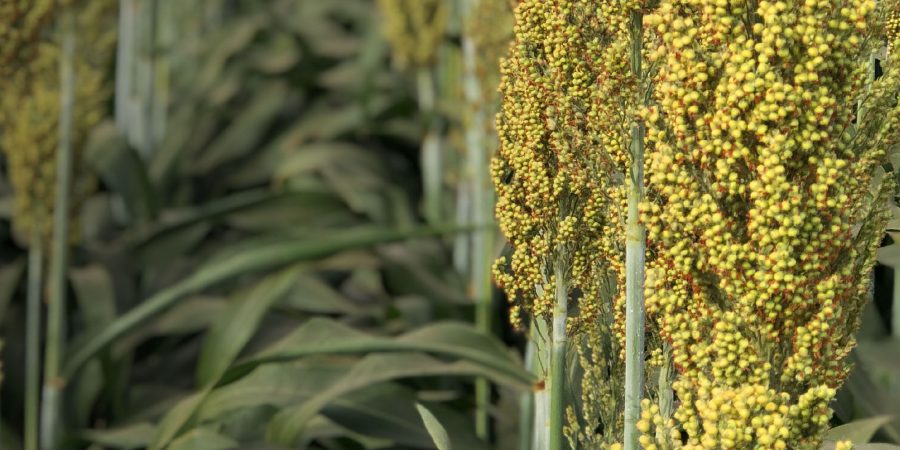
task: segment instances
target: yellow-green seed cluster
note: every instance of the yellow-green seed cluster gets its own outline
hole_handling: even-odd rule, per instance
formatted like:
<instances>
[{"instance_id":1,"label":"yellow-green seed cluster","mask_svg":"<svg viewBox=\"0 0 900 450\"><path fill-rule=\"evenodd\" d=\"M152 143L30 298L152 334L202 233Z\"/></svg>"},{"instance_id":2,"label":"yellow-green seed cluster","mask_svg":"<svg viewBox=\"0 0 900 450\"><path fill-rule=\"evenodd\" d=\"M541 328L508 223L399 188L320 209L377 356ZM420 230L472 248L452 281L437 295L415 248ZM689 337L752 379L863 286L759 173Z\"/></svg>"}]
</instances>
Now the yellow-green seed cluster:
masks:
<instances>
[{"instance_id":1,"label":"yellow-green seed cluster","mask_svg":"<svg viewBox=\"0 0 900 450\"><path fill-rule=\"evenodd\" d=\"M553 268L561 265L565 270L568 293L579 292L578 317L571 326L595 322L604 298L616 290L614 261L621 261L619 241L607 231L618 226L618 198L610 200L610 194L624 184L622 163L627 161L628 118L614 104L632 102L635 83L627 73L627 45L619 42L621 8L627 8L626 2L606 2L599 8L597 2L584 0L549 2L533 0L521 2L516 11L515 40L501 66L502 107L497 122L502 147L492 166L498 198L496 212L500 227L512 246L512 257L498 261L496 277L515 303L514 321L524 314L549 318L554 301L555 279Z\"/></svg>"},{"instance_id":2,"label":"yellow-green seed cluster","mask_svg":"<svg viewBox=\"0 0 900 450\"><path fill-rule=\"evenodd\" d=\"M650 59L658 70L654 79L654 104L644 112L649 126L648 180L651 196L642 209L653 260L648 263L646 310L671 348L678 373L674 385L679 403L672 418L662 418L648 406L642 424L644 448L815 449L830 419L829 403L848 372L845 358L852 347L876 249L883 233L892 186L890 177L879 177L880 162L897 141L897 76L888 68L887 76L867 88L867 37L877 26L873 1L825 0L662 0L656 13L646 17L645 26L660 40ZM661 427L686 431L687 444L655 431ZM869 94L861 105L857 101L868 88Z\"/></svg>"},{"instance_id":3,"label":"yellow-green seed cluster","mask_svg":"<svg viewBox=\"0 0 900 450\"><path fill-rule=\"evenodd\" d=\"M7 78L7 87L0 101L0 145L8 160L9 175L14 192L14 227L26 241L35 237L42 242L48 242L52 234L52 218L55 198L56 156L59 135L58 121L61 104L60 89L60 47L47 39L29 44L26 51L32 56L27 62ZM76 77L74 116L75 183L72 187L74 201L72 211L73 216L89 192L92 181L85 173L80 155L90 129L104 117L110 92L105 79L105 72L114 50L115 34L107 24L108 20L115 20L115 1L104 0L85 3L77 12L77 21L80 31L75 65ZM50 34L51 30L44 30L41 34ZM77 233L77 226L73 226L73 234Z\"/></svg>"},{"instance_id":4,"label":"yellow-green seed cluster","mask_svg":"<svg viewBox=\"0 0 900 450\"><path fill-rule=\"evenodd\" d=\"M443 0L378 0L378 6L383 17L384 25L384 33L393 48L393 55L395 63L401 68L419 68L431 66L436 59L439 47L444 35L448 18L447 2Z\"/></svg>"},{"instance_id":5,"label":"yellow-green seed cluster","mask_svg":"<svg viewBox=\"0 0 900 450\"><path fill-rule=\"evenodd\" d=\"M35 57L36 44L43 38L54 19L57 6L55 0L5 0L0 3L0 75L5 77L25 66Z\"/></svg>"},{"instance_id":6,"label":"yellow-green seed cluster","mask_svg":"<svg viewBox=\"0 0 900 450\"><path fill-rule=\"evenodd\" d=\"M497 194L496 217L513 253L497 262L494 275L512 302L512 321L518 325L526 317L550 318L553 308L557 283L564 283L570 306L569 332L579 343L579 358L583 368L581 412L569 411L567 434L573 444L586 448L613 448L622 431L621 401L624 283L624 228L626 205L626 175L631 158L629 153L630 125L637 116L637 83L629 64L628 24L631 10L643 7L640 1L567 0L563 1L524 0L515 9L514 41L501 67L501 109L497 122L501 145L491 167ZM559 280L555 274L559 267L566 278ZM599 426L606 432L595 434Z\"/></svg>"}]
</instances>

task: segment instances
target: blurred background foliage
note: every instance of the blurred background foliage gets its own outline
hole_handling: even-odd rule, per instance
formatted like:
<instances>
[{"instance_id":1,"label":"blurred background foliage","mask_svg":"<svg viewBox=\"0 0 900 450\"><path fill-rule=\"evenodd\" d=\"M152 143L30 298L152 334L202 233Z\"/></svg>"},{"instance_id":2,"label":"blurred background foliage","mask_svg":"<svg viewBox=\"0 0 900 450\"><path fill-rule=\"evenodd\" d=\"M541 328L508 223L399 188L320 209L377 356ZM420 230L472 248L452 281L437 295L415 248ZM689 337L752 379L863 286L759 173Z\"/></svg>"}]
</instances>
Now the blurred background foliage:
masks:
<instances>
[{"instance_id":1,"label":"blurred background foliage","mask_svg":"<svg viewBox=\"0 0 900 450\"><path fill-rule=\"evenodd\" d=\"M427 224L423 208L421 141L436 129L434 118L419 113L414 76L393 67L374 0L120 0L119 25L119 49L107 72L115 82L108 120L95 127L84 148L85 162L100 186L84 201L69 274L67 385L65 392L66 449L95 449L431 449L436 427L443 430L455 449L519 448L519 396L532 390L533 377L524 369L522 338L507 326L502 300L494 301L496 338L472 327L475 311L460 253L466 226ZM900 265L900 219L885 239L855 362L857 367L835 406L835 430L832 436L900 443L900 287L893 274ZM5 341L0 448L20 450L22 425L26 249L12 227L13 195L5 160L0 187L0 320ZM438 58L438 124L443 143L442 214L453 219L464 176L461 127L466 113L458 77L460 69L459 24L450 23ZM475 377L492 381L490 442L475 436ZM465 216L446 223L470 224Z\"/></svg>"}]
</instances>

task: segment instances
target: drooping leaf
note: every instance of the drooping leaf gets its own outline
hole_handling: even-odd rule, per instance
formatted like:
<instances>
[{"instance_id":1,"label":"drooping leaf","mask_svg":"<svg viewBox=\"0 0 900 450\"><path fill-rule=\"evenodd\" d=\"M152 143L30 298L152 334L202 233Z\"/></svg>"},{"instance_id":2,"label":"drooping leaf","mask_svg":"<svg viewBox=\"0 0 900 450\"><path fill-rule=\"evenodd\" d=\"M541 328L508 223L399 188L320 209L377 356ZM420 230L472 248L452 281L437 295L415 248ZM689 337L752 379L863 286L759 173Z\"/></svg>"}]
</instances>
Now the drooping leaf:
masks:
<instances>
[{"instance_id":1,"label":"drooping leaf","mask_svg":"<svg viewBox=\"0 0 900 450\"><path fill-rule=\"evenodd\" d=\"M132 218L139 224L156 218L159 211L159 199L154 187L151 182L144 162L112 123L106 123L95 128L86 147L86 160L99 175L109 189L121 196Z\"/></svg>"},{"instance_id":2,"label":"drooping leaf","mask_svg":"<svg viewBox=\"0 0 900 450\"><path fill-rule=\"evenodd\" d=\"M426 352L454 357L474 363L503 375L512 384L528 389L534 380L533 375L523 370L500 342L479 332L470 325L452 322L434 324L395 338L374 336L327 319L312 319L272 347L233 366L223 378L223 383L238 378L260 364L292 360L311 355L334 354L363 354L375 352Z\"/></svg>"},{"instance_id":3,"label":"drooping leaf","mask_svg":"<svg viewBox=\"0 0 900 450\"><path fill-rule=\"evenodd\" d=\"M250 103L208 147L199 158L192 165L193 172L199 174L208 173L221 165L235 160L246 155L254 150L265 136L271 123L275 120L286 102L290 97L287 85L280 82L268 83L266 88L256 94Z\"/></svg>"},{"instance_id":4,"label":"drooping leaf","mask_svg":"<svg viewBox=\"0 0 900 450\"><path fill-rule=\"evenodd\" d=\"M195 428L172 442L168 449L173 450L223 450L234 449L238 447L238 443L229 437L221 435L214 430L209 428Z\"/></svg>"},{"instance_id":5,"label":"drooping leaf","mask_svg":"<svg viewBox=\"0 0 900 450\"><path fill-rule=\"evenodd\" d=\"M445 229L431 228L421 228L412 230L374 229L357 229L311 239L310 238L285 240L248 249L221 259L213 258L211 263L201 268L180 282L156 294L117 319L81 347L73 352L64 365L64 375L70 377L98 352L120 337L164 312L186 296L197 293L206 288L231 279L239 275L282 267L286 265L327 256L341 251L409 238L444 233Z\"/></svg>"},{"instance_id":6,"label":"drooping leaf","mask_svg":"<svg viewBox=\"0 0 900 450\"><path fill-rule=\"evenodd\" d=\"M425 407L421 404L417 404L416 407L426 427L438 450L452 450L452 445L447 431L437 418Z\"/></svg>"},{"instance_id":7,"label":"drooping leaf","mask_svg":"<svg viewBox=\"0 0 900 450\"><path fill-rule=\"evenodd\" d=\"M895 419L890 416L877 416L851 422L831 429L825 435L825 440L836 441L848 440L855 443L865 443L869 442L878 430L884 425Z\"/></svg>"},{"instance_id":8,"label":"drooping leaf","mask_svg":"<svg viewBox=\"0 0 900 450\"><path fill-rule=\"evenodd\" d=\"M81 437L88 441L108 447L122 449L133 449L146 447L149 443L156 429L152 423L144 422L140 422L120 427L107 429L89 429L82 432Z\"/></svg>"},{"instance_id":9,"label":"drooping leaf","mask_svg":"<svg viewBox=\"0 0 900 450\"><path fill-rule=\"evenodd\" d=\"M326 406L337 398L365 387L392 380L413 377L456 376L484 376L495 382L515 385L516 382L505 378L503 374L486 367L467 361L444 362L435 358L419 353L392 353L388 354L374 354L364 357L349 371L325 389L297 406L285 410L275 416L270 425L268 435L270 440L285 445L293 445L302 437L307 423Z\"/></svg>"},{"instance_id":10,"label":"drooping leaf","mask_svg":"<svg viewBox=\"0 0 900 450\"><path fill-rule=\"evenodd\" d=\"M215 381L231 364L256 331L264 316L272 306L287 295L295 283L297 276L303 268L294 266L265 278L251 289L240 293L233 299L229 308L214 324L204 340L197 367L197 383L202 386Z\"/></svg>"}]
</instances>

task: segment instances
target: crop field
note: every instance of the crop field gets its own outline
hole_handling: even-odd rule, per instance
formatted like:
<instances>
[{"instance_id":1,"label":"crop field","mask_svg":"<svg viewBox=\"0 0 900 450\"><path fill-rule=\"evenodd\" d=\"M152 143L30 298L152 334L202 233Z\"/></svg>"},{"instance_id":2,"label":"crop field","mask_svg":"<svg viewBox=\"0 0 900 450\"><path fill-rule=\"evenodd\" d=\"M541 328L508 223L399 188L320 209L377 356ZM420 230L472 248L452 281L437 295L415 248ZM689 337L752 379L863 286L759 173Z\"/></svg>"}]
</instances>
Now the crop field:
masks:
<instances>
[{"instance_id":1,"label":"crop field","mask_svg":"<svg viewBox=\"0 0 900 450\"><path fill-rule=\"evenodd\" d=\"M0 0L0 450L900 450L900 65L895 62L900 29L900 0Z\"/></svg>"}]
</instances>

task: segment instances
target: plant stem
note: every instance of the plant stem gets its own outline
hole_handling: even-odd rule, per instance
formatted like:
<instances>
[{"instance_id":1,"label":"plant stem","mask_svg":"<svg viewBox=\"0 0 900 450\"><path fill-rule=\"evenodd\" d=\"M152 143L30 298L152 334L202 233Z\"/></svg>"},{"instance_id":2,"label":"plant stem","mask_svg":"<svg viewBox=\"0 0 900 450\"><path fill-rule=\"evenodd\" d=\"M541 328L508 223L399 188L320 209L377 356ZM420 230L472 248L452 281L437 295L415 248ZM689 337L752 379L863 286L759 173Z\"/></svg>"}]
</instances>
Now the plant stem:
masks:
<instances>
[{"instance_id":1,"label":"plant stem","mask_svg":"<svg viewBox=\"0 0 900 450\"><path fill-rule=\"evenodd\" d=\"M543 387L533 393L533 407L534 415L533 423L532 450L544 450L550 447L550 432L549 377L549 368L551 360L551 351L549 331L547 322L542 317L535 317L532 324L531 335L531 341L534 347L534 373L544 380Z\"/></svg>"},{"instance_id":2,"label":"plant stem","mask_svg":"<svg viewBox=\"0 0 900 450\"><path fill-rule=\"evenodd\" d=\"M555 270L555 303L553 313L551 362L549 382L550 386L550 450L563 450L565 443L563 431L565 416L565 379L566 351L567 343L566 328L568 316L568 292L565 266L558 260Z\"/></svg>"},{"instance_id":3,"label":"plant stem","mask_svg":"<svg viewBox=\"0 0 900 450\"><path fill-rule=\"evenodd\" d=\"M436 111L436 88L433 70L426 68L422 68L417 71L417 88L419 107L426 120L426 134L422 144L421 155L424 201L424 215L430 224L437 225L441 223L442 215L442 180L443 174L440 132Z\"/></svg>"},{"instance_id":4,"label":"plant stem","mask_svg":"<svg viewBox=\"0 0 900 450\"><path fill-rule=\"evenodd\" d=\"M32 235L31 245L29 249L28 262L27 306L26 317L26 345L24 425L24 450L37 450L39 445L38 435L40 400L40 334L41 292L43 288L43 252L41 239L35 231Z\"/></svg>"},{"instance_id":5,"label":"plant stem","mask_svg":"<svg viewBox=\"0 0 900 450\"><path fill-rule=\"evenodd\" d=\"M486 134L487 113L482 93L482 86L477 74L477 48L474 40L468 32L462 32L462 44L464 68L464 93L471 114L465 130L467 150L467 171L471 178L471 202L473 222L479 225L486 225L492 221L493 203L489 172L489 159ZM493 227L484 226L471 235L471 291L476 304L475 315L477 328L487 335L492 334L492 301L493 293L490 270L493 258ZM490 403L491 386L485 378L479 378L476 382L476 434L483 439L488 439L490 426L488 410ZM476 9L478 0L463 0L461 10L463 30L468 30L467 23Z\"/></svg>"},{"instance_id":6,"label":"plant stem","mask_svg":"<svg viewBox=\"0 0 900 450\"><path fill-rule=\"evenodd\" d=\"M66 269L68 255L69 221L69 190L72 174L72 139L75 75L74 67L75 45L75 14L71 7L61 10L60 21L63 43L60 63L61 81L60 97L61 105L59 120L59 146L57 152L57 171L54 213L54 228L50 259L50 274L47 334L45 357L44 391L42 400L41 423L41 448L47 450L56 450L60 448L62 409L62 390L66 382L60 376L60 372L65 343Z\"/></svg>"},{"instance_id":7,"label":"plant stem","mask_svg":"<svg viewBox=\"0 0 900 450\"><path fill-rule=\"evenodd\" d=\"M519 436L519 450L532 450L532 445L534 437L535 420L535 392L530 390L521 394L520 399ZM524 366L533 373L537 374L536 347L533 337L530 335L526 346ZM530 334L533 335L533 330Z\"/></svg>"},{"instance_id":8,"label":"plant stem","mask_svg":"<svg viewBox=\"0 0 900 450\"><path fill-rule=\"evenodd\" d=\"M632 159L631 176L628 197L628 214L626 228L626 349L624 423L624 450L639 450L637 423L640 417L640 406L643 382L644 310L644 276L645 230L639 219L639 205L643 196L644 126L637 117L634 113L635 119L631 132L631 149ZM642 104L643 75L641 66L642 52L642 12L633 10L631 16L631 63L633 74L639 81L637 107Z\"/></svg>"}]
</instances>

